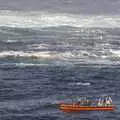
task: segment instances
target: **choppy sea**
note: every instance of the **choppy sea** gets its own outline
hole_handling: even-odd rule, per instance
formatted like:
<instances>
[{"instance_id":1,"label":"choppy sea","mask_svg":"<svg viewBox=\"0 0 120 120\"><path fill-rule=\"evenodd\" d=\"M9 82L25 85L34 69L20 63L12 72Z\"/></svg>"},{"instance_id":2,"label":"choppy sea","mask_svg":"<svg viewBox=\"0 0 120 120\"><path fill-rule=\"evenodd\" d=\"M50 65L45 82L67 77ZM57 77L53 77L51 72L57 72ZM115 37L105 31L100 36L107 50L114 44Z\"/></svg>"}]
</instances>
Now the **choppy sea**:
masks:
<instances>
[{"instance_id":1,"label":"choppy sea","mask_svg":"<svg viewBox=\"0 0 120 120\"><path fill-rule=\"evenodd\" d=\"M0 14L0 120L120 120L120 51L120 16L114 15L115 16L105 15L85 15L71 14L40 12L25 12L1 11ZM112 97L113 101L117 108L114 112L86 112L74 113L70 114L61 112L55 105L61 102L68 101L77 96L91 96L95 97L108 95Z\"/></svg>"}]
</instances>

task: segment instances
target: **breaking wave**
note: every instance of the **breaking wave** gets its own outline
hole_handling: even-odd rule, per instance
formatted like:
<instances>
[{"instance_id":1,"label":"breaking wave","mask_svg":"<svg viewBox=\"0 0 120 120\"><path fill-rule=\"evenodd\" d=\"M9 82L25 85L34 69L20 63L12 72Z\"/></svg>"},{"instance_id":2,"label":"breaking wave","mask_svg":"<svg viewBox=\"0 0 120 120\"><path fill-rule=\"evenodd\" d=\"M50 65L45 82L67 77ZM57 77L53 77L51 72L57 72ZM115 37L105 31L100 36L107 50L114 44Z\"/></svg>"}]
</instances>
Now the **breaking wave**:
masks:
<instances>
[{"instance_id":1,"label":"breaking wave","mask_svg":"<svg viewBox=\"0 0 120 120\"><path fill-rule=\"evenodd\" d=\"M30 57L41 58L39 57L44 58L50 58L51 57L49 53L47 52L32 52L34 51L29 52L17 51L4 51L0 53L0 58L11 57Z\"/></svg>"},{"instance_id":2,"label":"breaking wave","mask_svg":"<svg viewBox=\"0 0 120 120\"><path fill-rule=\"evenodd\" d=\"M6 66L9 67L7 66L12 67L34 67L32 66L36 67L45 66L49 66L49 64L45 63L47 64L43 63L25 63L21 62L19 63L1 63L0 66L1 67L5 66L4 67Z\"/></svg>"},{"instance_id":3,"label":"breaking wave","mask_svg":"<svg viewBox=\"0 0 120 120\"><path fill-rule=\"evenodd\" d=\"M75 50L71 51L59 52L61 51L12 51L14 50L4 51L0 52L0 58L2 58L0 59L9 57L14 58L25 58L38 59L39 62L39 59L54 60L55 63L56 61L56 64L61 64L61 62L68 63L76 63L74 64L81 63L98 64L114 64L112 63L116 64L120 63L119 61L120 59L120 51L117 50L117 51L110 49L109 54L105 55L97 55L97 53L89 51L82 50L76 51Z\"/></svg>"},{"instance_id":4,"label":"breaking wave","mask_svg":"<svg viewBox=\"0 0 120 120\"><path fill-rule=\"evenodd\" d=\"M120 57L120 50L114 50L110 49L111 53L115 55L113 56Z\"/></svg>"},{"instance_id":5,"label":"breaking wave","mask_svg":"<svg viewBox=\"0 0 120 120\"><path fill-rule=\"evenodd\" d=\"M105 15L98 15L100 16L94 15L83 15L75 14L77 15L69 14L50 13L44 12L21 12L15 11L17 12L9 11L2 11L1 9L0 14L0 26L13 27L20 27L27 28L31 27L38 28L45 27L60 26L64 26L81 27L101 27L105 28L105 27L109 28L113 28L120 27L120 16L118 15L111 16L109 15L103 16Z\"/></svg>"}]
</instances>

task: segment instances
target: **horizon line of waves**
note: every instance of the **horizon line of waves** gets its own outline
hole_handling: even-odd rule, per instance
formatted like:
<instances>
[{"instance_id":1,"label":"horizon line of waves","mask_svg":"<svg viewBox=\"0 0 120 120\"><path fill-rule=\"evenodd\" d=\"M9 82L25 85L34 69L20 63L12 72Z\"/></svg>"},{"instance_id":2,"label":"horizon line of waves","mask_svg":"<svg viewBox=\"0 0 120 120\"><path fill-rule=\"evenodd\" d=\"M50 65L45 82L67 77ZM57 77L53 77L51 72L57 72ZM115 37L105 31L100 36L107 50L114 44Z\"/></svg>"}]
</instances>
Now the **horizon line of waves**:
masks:
<instances>
[{"instance_id":1,"label":"horizon line of waves","mask_svg":"<svg viewBox=\"0 0 120 120\"><path fill-rule=\"evenodd\" d=\"M0 26L24 28L36 28L45 27L49 27L56 26L54 27L61 26L65 26L82 27L90 27L111 28L116 28L120 27L120 16L118 15L111 16L109 15L105 16L105 15L98 16L92 15L84 15L62 14L57 13L55 14L51 13L39 12L22 12L4 11L0 11Z\"/></svg>"}]
</instances>

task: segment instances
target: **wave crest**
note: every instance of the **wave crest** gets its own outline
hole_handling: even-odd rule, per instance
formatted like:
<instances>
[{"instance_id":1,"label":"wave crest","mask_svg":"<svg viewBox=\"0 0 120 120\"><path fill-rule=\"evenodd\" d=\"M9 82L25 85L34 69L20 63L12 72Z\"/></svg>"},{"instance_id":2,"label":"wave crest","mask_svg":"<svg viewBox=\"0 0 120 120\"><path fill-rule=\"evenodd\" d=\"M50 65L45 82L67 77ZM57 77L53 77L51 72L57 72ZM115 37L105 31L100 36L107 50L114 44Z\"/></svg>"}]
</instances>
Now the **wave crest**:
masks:
<instances>
[{"instance_id":1,"label":"wave crest","mask_svg":"<svg viewBox=\"0 0 120 120\"><path fill-rule=\"evenodd\" d=\"M82 63L89 64L87 63L96 64L116 64L120 63L119 61L120 59L120 52L119 50L115 51L117 50L112 50L108 51L108 53L104 55L104 54L97 55L97 53L85 50L71 51L60 52L58 51L15 51L11 50L9 51L4 51L0 52L0 58L8 58L6 57L19 58L37 59L38 63L39 63L39 59L50 60L50 61L52 60L54 64L68 63L69 65L69 63L76 64ZM40 48L42 47L40 46L39 46ZM42 48L44 45L43 43L43 45ZM36 47L36 44L35 45Z\"/></svg>"}]
</instances>

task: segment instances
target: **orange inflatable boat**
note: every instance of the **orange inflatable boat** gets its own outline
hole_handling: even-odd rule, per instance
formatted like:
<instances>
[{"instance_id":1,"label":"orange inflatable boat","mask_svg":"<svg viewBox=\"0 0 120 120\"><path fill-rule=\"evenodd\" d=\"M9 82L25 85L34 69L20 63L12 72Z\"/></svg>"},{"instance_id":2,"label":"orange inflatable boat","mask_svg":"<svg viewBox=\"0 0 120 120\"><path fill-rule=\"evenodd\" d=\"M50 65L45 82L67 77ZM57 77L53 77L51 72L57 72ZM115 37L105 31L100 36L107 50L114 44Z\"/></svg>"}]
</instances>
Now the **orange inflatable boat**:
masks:
<instances>
[{"instance_id":1,"label":"orange inflatable boat","mask_svg":"<svg viewBox=\"0 0 120 120\"><path fill-rule=\"evenodd\" d=\"M72 103L74 104L68 104L62 103L61 105L60 103L59 109L63 111L64 112L74 112L87 111L114 111L115 110L115 106L114 105L108 106L83 106L79 105Z\"/></svg>"}]
</instances>

